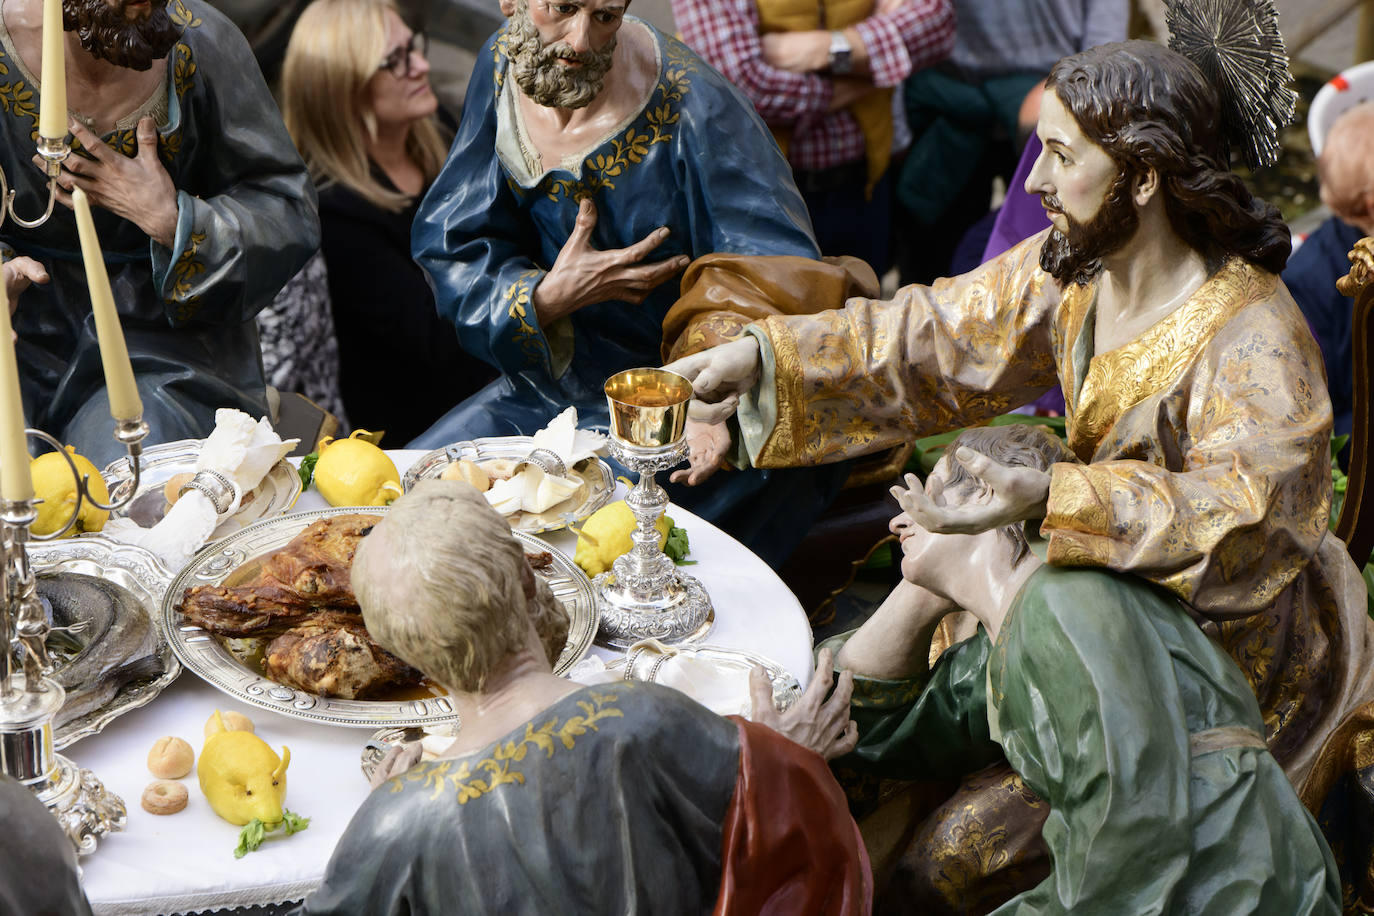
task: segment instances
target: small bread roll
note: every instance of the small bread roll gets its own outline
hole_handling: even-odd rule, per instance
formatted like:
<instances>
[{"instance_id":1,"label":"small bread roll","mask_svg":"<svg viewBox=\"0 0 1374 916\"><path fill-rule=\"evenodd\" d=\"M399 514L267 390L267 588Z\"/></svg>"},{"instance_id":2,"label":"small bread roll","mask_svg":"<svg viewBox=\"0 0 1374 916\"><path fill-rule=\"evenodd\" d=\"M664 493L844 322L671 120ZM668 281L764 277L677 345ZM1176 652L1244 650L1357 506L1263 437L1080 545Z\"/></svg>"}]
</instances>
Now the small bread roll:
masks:
<instances>
[{"instance_id":1,"label":"small bread roll","mask_svg":"<svg viewBox=\"0 0 1374 916\"><path fill-rule=\"evenodd\" d=\"M484 492L490 488L491 478L481 465L467 459L460 459L449 464L440 475L440 479L447 480L456 480L468 483L475 487L479 492Z\"/></svg>"},{"instance_id":2,"label":"small bread roll","mask_svg":"<svg viewBox=\"0 0 1374 916\"><path fill-rule=\"evenodd\" d=\"M194 752L189 743L178 737L169 736L158 739L149 752L147 759L148 770L161 779L180 779L190 773L194 762Z\"/></svg>"},{"instance_id":3,"label":"small bread roll","mask_svg":"<svg viewBox=\"0 0 1374 916\"><path fill-rule=\"evenodd\" d=\"M164 487L164 496L169 506L175 504L179 498L181 489L193 478L194 474L191 472L185 472L174 475L168 479Z\"/></svg>"},{"instance_id":4,"label":"small bread roll","mask_svg":"<svg viewBox=\"0 0 1374 916\"><path fill-rule=\"evenodd\" d=\"M251 720L246 716L236 711L230 711L222 712L217 710L205 723L203 731L206 738L221 731L246 731L254 734L255 728Z\"/></svg>"},{"instance_id":5,"label":"small bread roll","mask_svg":"<svg viewBox=\"0 0 1374 916\"><path fill-rule=\"evenodd\" d=\"M184 809L188 802L188 790L182 783L164 779L160 779L149 784L142 793L141 804L145 811L155 815L168 815L177 813Z\"/></svg>"}]
</instances>

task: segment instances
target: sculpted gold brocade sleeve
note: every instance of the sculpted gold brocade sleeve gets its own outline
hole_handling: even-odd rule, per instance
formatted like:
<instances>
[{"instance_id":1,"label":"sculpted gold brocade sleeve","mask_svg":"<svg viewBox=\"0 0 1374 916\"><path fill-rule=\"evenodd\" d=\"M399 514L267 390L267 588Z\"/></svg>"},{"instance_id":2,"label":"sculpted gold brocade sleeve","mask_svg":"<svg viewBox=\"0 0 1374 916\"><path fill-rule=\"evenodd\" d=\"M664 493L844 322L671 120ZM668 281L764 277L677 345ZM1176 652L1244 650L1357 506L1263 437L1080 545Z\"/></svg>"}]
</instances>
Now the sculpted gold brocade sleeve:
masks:
<instances>
[{"instance_id":1,"label":"sculpted gold brocade sleeve","mask_svg":"<svg viewBox=\"0 0 1374 916\"><path fill-rule=\"evenodd\" d=\"M1326 530L1330 504L1329 441L1331 417L1319 353L1274 276L1234 260L1205 284L1185 305L1127 346L1094 357L1088 366L1067 373L1080 379L1068 421L1070 443L1088 465L1055 465L1044 532L1050 538L1049 560L1057 565L1100 565L1139 574L1171 590L1206 615L1220 618L1245 616L1272 605L1313 556Z\"/></svg>"},{"instance_id":2,"label":"sculpted gold brocade sleeve","mask_svg":"<svg viewBox=\"0 0 1374 916\"><path fill-rule=\"evenodd\" d=\"M777 421L757 455L751 456L755 467L774 467L819 464L871 453L907 440L982 421L1030 401L1057 383L1051 326L1059 299L1058 287L1037 265L1042 236L1036 236L974 272L926 286L905 286L890 302L855 297L843 310L806 316L770 317L759 323L772 348L775 364Z\"/></svg>"}]
</instances>

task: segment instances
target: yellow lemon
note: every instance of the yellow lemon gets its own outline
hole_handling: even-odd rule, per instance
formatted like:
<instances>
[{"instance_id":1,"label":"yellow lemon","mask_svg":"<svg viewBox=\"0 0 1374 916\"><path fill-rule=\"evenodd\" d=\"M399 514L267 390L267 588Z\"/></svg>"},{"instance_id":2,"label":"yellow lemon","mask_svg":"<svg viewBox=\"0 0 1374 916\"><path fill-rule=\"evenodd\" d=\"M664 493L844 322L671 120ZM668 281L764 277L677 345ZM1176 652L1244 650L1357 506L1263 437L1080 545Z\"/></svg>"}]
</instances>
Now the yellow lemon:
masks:
<instances>
[{"instance_id":1,"label":"yellow lemon","mask_svg":"<svg viewBox=\"0 0 1374 916\"><path fill-rule=\"evenodd\" d=\"M289 748L283 746L281 758L260 738L248 731L220 731L206 739L197 768L200 787L216 814L230 823L241 826L257 817L267 826L283 821L283 804L287 788L286 771L290 761Z\"/></svg>"},{"instance_id":2,"label":"yellow lemon","mask_svg":"<svg viewBox=\"0 0 1374 916\"><path fill-rule=\"evenodd\" d=\"M400 476L393 462L378 446L357 437L366 434L366 430L357 430L348 439L336 440L326 439L321 441L318 460L314 470L314 483L323 498L333 506L379 506L388 505L401 495Z\"/></svg>"},{"instance_id":3,"label":"yellow lemon","mask_svg":"<svg viewBox=\"0 0 1374 916\"><path fill-rule=\"evenodd\" d=\"M31 471L36 497L44 501L37 506L38 516L32 527L34 534L49 534L61 528L70 517L76 501L77 485L66 459L56 452L48 452L32 460ZM73 446L67 445L66 450L80 473L89 477L89 493L101 503L109 504L109 493L102 476L88 459L76 453ZM96 507L84 500L77 520L63 537L69 537L81 532L102 530L110 513Z\"/></svg>"},{"instance_id":4,"label":"yellow lemon","mask_svg":"<svg viewBox=\"0 0 1374 916\"><path fill-rule=\"evenodd\" d=\"M622 500L610 504L598 510L586 519L579 531L574 560L588 575L595 576L610 569L615 559L631 550L633 546L632 534L637 524L634 514L628 505ZM659 535L659 548L663 548L674 521L666 515L659 518L656 525Z\"/></svg>"}]
</instances>

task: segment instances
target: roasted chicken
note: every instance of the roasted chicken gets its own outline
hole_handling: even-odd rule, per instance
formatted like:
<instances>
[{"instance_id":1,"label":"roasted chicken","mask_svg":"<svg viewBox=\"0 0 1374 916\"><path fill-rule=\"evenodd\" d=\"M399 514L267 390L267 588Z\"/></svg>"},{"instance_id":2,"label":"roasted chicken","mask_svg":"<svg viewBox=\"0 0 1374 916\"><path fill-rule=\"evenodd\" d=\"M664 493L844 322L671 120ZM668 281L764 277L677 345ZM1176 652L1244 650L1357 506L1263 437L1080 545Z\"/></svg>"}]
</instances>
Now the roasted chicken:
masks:
<instances>
[{"instance_id":1,"label":"roasted chicken","mask_svg":"<svg viewBox=\"0 0 1374 916\"><path fill-rule=\"evenodd\" d=\"M350 585L351 566L358 544L381 518L366 513L333 516L311 524L282 548L259 559L259 572L249 581L234 586L204 585L187 589L178 608L187 621L221 637L273 639L266 649L263 672L271 680L326 697L365 698L387 688L417 684L423 675L378 645L369 636ZM526 555L533 569L547 570L552 564L552 553ZM561 612L561 632L549 634L561 648L567 634L567 612Z\"/></svg>"},{"instance_id":2,"label":"roasted chicken","mask_svg":"<svg viewBox=\"0 0 1374 916\"><path fill-rule=\"evenodd\" d=\"M373 642L367 632L350 585L351 564L358 544L379 520L377 515L349 514L315 521L279 550L260 558L260 572L245 584L230 586L207 585L188 588L178 609L189 622L223 637L276 637L267 649L264 674L272 680L326 697L359 698L389 686L418 683L422 675Z\"/></svg>"}]
</instances>

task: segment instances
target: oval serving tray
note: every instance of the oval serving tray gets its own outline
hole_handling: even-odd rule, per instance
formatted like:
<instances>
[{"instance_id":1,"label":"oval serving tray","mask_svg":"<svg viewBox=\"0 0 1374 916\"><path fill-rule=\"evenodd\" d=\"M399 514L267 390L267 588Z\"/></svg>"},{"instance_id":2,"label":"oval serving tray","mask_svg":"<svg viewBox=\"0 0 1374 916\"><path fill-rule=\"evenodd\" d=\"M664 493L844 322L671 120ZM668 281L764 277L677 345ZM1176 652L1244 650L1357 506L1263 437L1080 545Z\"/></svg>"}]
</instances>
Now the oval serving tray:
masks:
<instances>
[{"instance_id":1,"label":"oval serving tray","mask_svg":"<svg viewBox=\"0 0 1374 916\"><path fill-rule=\"evenodd\" d=\"M246 562L283 547L308 525L319 519L344 514L383 514L385 507L339 507L292 514L258 522L201 550L172 582L162 603L162 617L172 648L185 667L227 694L248 703L302 719L354 727L419 726L449 721L457 716L447 696L434 696L411 699L353 700L323 697L277 683L246 666L213 635L185 621L175 607L189 586L221 583ZM552 571L540 573L570 613L569 638L554 669L562 674L584 656L590 647L597 626L596 594L587 576L564 554L533 536L518 531L514 533L529 553L549 552L553 558Z\"/></svg>"},{"instance_id":2,"label":"oval serving tray","mask_svg":"<svg viewBox=\"0 0 1374 916\"><path fill-rule=\"evenodd\" d=\"M112 695L96 708L67 720L59 712L54 733L54 747L60 750L83 738L97 733L118 716L149 703L180 674L182 666L170 645L160 612L163 597L172 578L171 573L150 553L142 548L113 542L98 535L43 543L30 542L28 548L31 565L39 582L39 594L44 594L44 579L70 573L100 581L128 593L134 599L132 604L145 614L157 643L156 649L125 671L130 678L117 686ZM113 661L106 652L106 663L96 667L108 669ZM68 686L69 699L77 687ZM86 650L99 653L100 648Z\"/></svg>"},{"instance_id":3,"label":"oval serving tray","mask_svg":"<svg viewBox=\"0 0 1374 916\"><path fill-rule=\"evenodd\" d=\"M616 484L612 469L605 461L594 457L583 460L573 467L570 474L585 483L585 490L572 506L552 509L537 515L519 512L510 518L513 529L531 534L560 529L579 522L612 501ZM460 459L466 459L481 463L495 459L524 459L534 447L532 436L511 436L507 437L489 437L459 442L425 453L408 469L402 480L403 489L408 492L419 480L437 478L449 464Z\"/></svg>"},{"instance_id":4,"label":"oval serving tray","mask_svg":"<svg viewBox=\"0 0 1374 916\"><path fill-rule=\"evenodd\" d=\"M151 527L164 516L168 508L163 489L167 481L176 474L193 472L204 440L186 439L149 446L141 453L139 489L125 508L115 510L111 515L131 518L142 527ZM232 516L221 521L213 533L212 538L224 537L260 520L279 516L291 509L303 488L297 470L284 458L271 468L260 483L246 495L238 511ZM109 488L112 502L120 502L132 482L126 458L120 458L106 466L102 474Z\"/></svg>"}]
</instances>

